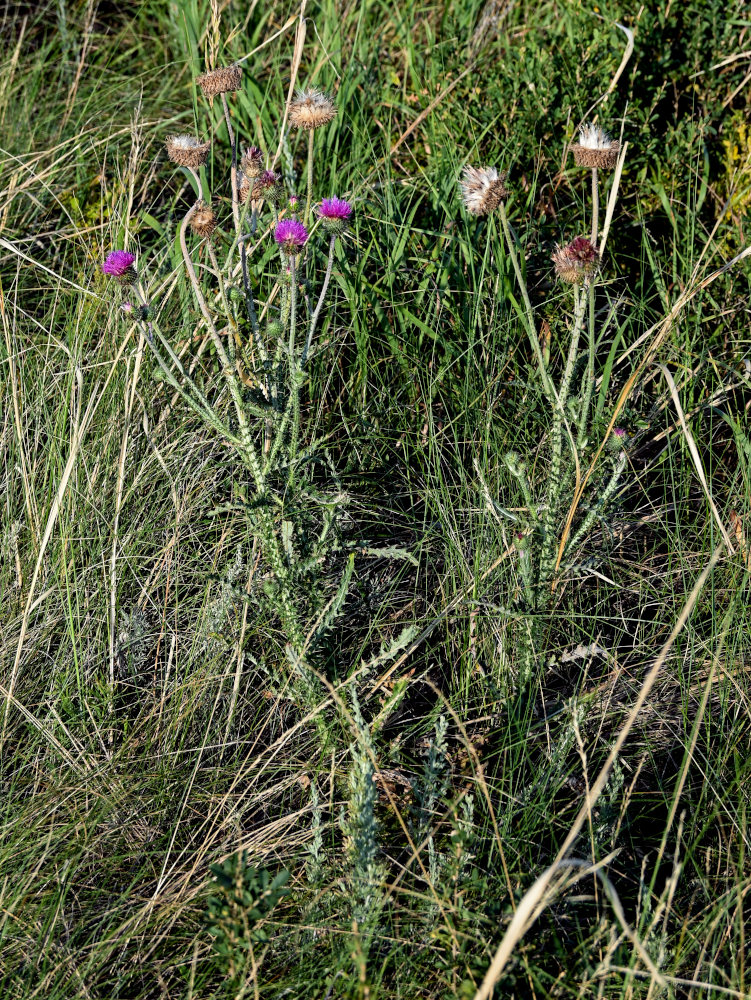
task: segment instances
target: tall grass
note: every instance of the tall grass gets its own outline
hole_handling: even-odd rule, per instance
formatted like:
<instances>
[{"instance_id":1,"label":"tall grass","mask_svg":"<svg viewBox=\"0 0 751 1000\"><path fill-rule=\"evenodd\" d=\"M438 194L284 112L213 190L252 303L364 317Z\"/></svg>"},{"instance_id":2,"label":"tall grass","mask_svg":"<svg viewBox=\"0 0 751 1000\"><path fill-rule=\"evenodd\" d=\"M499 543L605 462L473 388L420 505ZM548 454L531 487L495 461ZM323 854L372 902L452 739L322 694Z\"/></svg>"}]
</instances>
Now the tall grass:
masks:
<instances>
[{"instance_id":1,"label":"tall grass","mask_svg":"<svg viewBox=\"0 0 751 1000\"><path fill-rule=\"evenodd\" d=\"M0 994L13 998L384 997L748 997L749 605L751 478L749 471L746 214L751 186L744 6L706 1L586 10L570 3L312 4L296 7L155 1L142 5L63 3L9 9L0 86L0 322L2 326L2 524L0 534L3 833L0 843ZM215 134L214 160L204 176L229 237L235 229L222 108L207 105L192 80L208 67L242 59L244 83L231 112L242 145L259 144L305 201L306 137L280 131L296 50L299 84L331 89L340 113L315 146L315 200L344 192L356 207L348 240L339 241L299 407L299 439L316 459L273 478L284 515L303 534L331 516L331 543L301 594L303 644L291 637L257 527L257 500L235 451L182 398L148 352L148 335L100 271L107 251L135 251L170 346L234 439L237 418L186 276L178 232L195 190L162 152L169 133ZM592 356L596 370L576 463L564 435L560 484L550 493L557 417L530 341L530 320L553 386L565 376L574 293L553 281L553 246L591 231L591 180L563 154L619 69L627 39L617 22L634 31L634 52L597 115L628 144L608 244L573 364L571 422L580 412ZM508 231L464 212L458 182L467 163L508 169ZM624 465L604 504L613 453L602 447L616 425L628 433ZM277 252L262 252L257 277L261 310L280 272ZM307 695L292 683L304 658ZM321 628L314 657L304 641Z\"/></svg>"}]
</instances>

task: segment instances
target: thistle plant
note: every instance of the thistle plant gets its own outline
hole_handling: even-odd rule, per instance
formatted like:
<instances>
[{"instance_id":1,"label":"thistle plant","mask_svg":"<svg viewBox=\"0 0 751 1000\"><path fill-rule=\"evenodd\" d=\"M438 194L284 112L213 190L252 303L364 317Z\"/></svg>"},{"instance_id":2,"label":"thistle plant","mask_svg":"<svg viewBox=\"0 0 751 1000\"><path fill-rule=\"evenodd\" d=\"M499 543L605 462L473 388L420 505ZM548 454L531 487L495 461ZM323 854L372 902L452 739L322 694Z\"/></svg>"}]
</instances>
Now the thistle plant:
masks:
<instances>
[{"instance_id":1,"label":"thistle plant","mask_svg":"<svg viewBox=\"0 0 751 1000\"><path fill-rule=\"evenodd\" d=\"M213 69L195 80L208 102L220 101L229 148L229 215L223 211L222 191L208 191L202 182L201 168L219 154L221 133L204 137L188 134L171 135L166 142L166 156L190 178L196 195L181 220L178 234L183 278L191 298L192 338L213 346L214 378L198 378L177 347L176 338L163 324L164 302L157 309L150 303L157 284L131 253L116 249L107 256L102 270L128 288L140 307L134 314L163 382L238 456L235 488L263 558L262 586L251 597L266 604L278 618L295 662L301 664L320 638L320 629L307 627L326 602L320 569L327 555L338 547L337 516L345 497L340 488L327 492L314 482L311 469L319 457L303 426L303 401L318 330L327 301L337 244L344 238L354 210L343 198L324 198L314 211L313 137L316 130L332 121L337 111L330 97L318 91L301 92L289 109L290 128L307 130L306 199L304 211L257 145L240 152L238 124L233 119L230 97L243 86L240 66ZM271 286L262 258L274 246L278 270ZM294 677L290 686L293 696L312 698L313 684L295 685Z\"/></svg>"},{"instance_id":2,"label":"thistle plant","mask_svg":"<svg viewBox=\"0 0 751 1000\"><path fill-rule=\"evenodd\" d=\"M263 925L264 919L289 890L285 888L290 874L284 869L272 877L267 868L260 869L248 864L246 851L240 851L222 864L211 864L210 869L213 876L215 894L208 897L206 918L208 930L213 939L213 948L234 991L233 996L244 996L246 981L255 962L254 948L266 942L268 937Z\"/></svg>"},{"instance_id":3,"label":"thistle plant","mask_svg":"<svg viewBox=\"0 0 751 1000\"><path fill-rule=\"evenodd\" d=\"M474 216L499 215L504 240L522 300L517 309L535 358L540 387L551 413L544 495L536 500L525 462L514 452L505 456L506 467L519 484L526 510L518 522L514 539L525 602L533 613L548 607L558 573L570 567L570 557L599 520L616 491L626 465L625 431L614 429L607 455L611 468L591 502L589 510L562 547L562 513L575 488L576 474L596 434L592 402L595 383L597 346L606 331L610 316L599 326L595 307L597 291L602 275L606 236L599 236L600 172L615 168L621 147L594 123L581 128L578 142L571 147L576 165L591 171L591 231L556 246L551 257L552 268L570 304L567 323L568 343L562 372L557 379L538 332L538 319L531 302L520 260L520 250L506 213L505 203L508 195L506 176L494 168L466 168L461 183L464 206ZM524 685L532 675L536 635L534 630L524 632L522 664L519 680ZM611 216L617 195L617 185L611 193L609 209Z\"/></svg>"}]
</instances>

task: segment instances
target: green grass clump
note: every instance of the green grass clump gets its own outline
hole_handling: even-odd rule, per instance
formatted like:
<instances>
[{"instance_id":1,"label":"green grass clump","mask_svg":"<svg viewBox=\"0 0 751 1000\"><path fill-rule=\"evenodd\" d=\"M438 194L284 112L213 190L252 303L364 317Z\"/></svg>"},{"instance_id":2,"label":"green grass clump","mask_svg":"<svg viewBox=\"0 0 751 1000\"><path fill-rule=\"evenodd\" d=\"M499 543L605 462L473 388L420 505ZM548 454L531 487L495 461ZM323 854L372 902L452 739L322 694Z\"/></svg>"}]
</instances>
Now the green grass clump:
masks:
<instances>
[{"instance_id":1,"label":"green grass clump","mask_svg":"<svg viewBox=\"0 0 751 1000\"><path fill-rule=\"evenodd\" d=\"M749 998L749 581L751 556L747 211L751 198L747 10L739 0L584 7L569 0L526 2L241 4L191 0L118 5L70 1L8 8L0 83L0 458L0 778L0 996L19 1000L285 997ZM238 263L228 140L220 101L207 102L193 80L207 68L243 59L243 88L229 102L239 143L258 145L305 205L308 145L304 132L280 130L291 79L333 93L339 114L315 139L314 199L345 196L355 207L350 231L337 241L310 359L275 346L292 315L307 324L327 267L329 243L321 244L293 295L262 213L252 273L261 323L256 331ZM627 147L620 176L600 174L600 239L610 192L617 190L601 270L577 292L554 279L552 250L591 232L591 177L566 154L580 122L594 117ZM190 236L187 250L219 335L212 338L185 267L179 229L197 196L195 181L165 158L164 139L177 132L215 139L201 182L220 220L212 245ZM470 215L458 184L466 164L508 170L505 214ZM148 310L100 272L107 252L135 252ZM262 490L253 476L248 446L279 443ZM149 342L158 334L181 361L159 362ZM271 361L258 353L257 332L272 344ZM258 385L274 386L272 414ZM227 368L244 373L236 397Z\"/></svg>"}]
</instances>

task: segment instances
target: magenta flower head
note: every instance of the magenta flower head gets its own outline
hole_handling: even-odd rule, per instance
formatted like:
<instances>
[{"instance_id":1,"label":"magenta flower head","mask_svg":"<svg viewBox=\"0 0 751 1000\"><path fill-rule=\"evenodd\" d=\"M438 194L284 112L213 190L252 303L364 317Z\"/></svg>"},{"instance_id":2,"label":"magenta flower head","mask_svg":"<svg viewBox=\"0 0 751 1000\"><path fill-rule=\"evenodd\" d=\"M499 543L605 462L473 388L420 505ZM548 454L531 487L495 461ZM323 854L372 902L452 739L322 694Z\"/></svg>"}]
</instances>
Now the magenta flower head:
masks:
<instances>
[{"instance_id":1,"label":"magenta flower head","mask_svg":"<svg viewBox=\"0 0 751 1000\"><path fill-rule=\"evenodd\" d=\"M353 213L352 207L347 201L335 198L324 199L318 209L318 214L322 221L324 228L333 235L339 235L344 231Z\"/></svg>"},{"instance_id":2,"label":"magenta flower head","mask_svg":"<svg viewBox=\"0 0 751 1000\"><path fill-rule=\"evenodd\" d=\"M127 251L117 250L110 252L106 257L102 269L103 273L107 275L115 278L123 285L133 284L137 277L134 265L136 257Z\"/></svg>"},{"instance_id":3,"label":"magenta flower head","mask_svg":"<svg viewBox=\"0 0 751 1000\"><path fill-rule=\"evenodd\" d=\"M290 256L295 256L299 254L304 246L308 238L308 232L306 228L302 223L295 219L284 219L277 224L275 231L275 239L282 249L284 253Z\"/></svg>"}]
</instances>

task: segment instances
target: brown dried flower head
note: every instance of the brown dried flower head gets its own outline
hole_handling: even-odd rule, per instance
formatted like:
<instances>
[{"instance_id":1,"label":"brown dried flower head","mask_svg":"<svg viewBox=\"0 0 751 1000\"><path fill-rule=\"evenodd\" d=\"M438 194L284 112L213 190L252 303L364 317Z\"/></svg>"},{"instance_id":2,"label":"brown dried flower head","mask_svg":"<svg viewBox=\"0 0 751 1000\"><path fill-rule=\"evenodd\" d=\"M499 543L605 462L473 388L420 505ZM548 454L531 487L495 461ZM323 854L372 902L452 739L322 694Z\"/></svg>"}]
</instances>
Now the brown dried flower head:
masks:
<instances>
[{"instance_id":1,"label":"brown dried flower head","mask_svg":"<svg viewBox=\"0 0 751 1000\"><path fill-rule=\"evenodd\" d=\"M190 134L172 135L166 140L166 148L169 159L178 165L191 168L195 170L206 163L211 146L211 141L202 143Z\"/></svg>"},{"instance_id":2,"label":"brown dried flower head","mask_svg":"<svg viewBox=\"0 0 751 1000\"><path fill-rule=\"evenodd\" d=\"M237 176L238 201L243 205L247 201L251 191L251 180L246 176L242 170L238 169Z\"/></svg>"},{"instance_id":3,"label":"brown dried flower head","mask_svg":"<svg viewBox=\"0 0 751 1000\"><path fill-rule=\"evenodd\" d=\"M494 167L478 168L467 166L464 170L464 174L461 184L464 205L471 214L478 215L486 215L497 209L507 196L507 190L505 186L506 173L499 174Z\"/></svg>"},{"instance_id":4,"label":"brown dried flower head","mask_svg":"<svg viewBox=\"0 0 751 1000\"><path fill-rule=\"evenodd\" d=\"M263 172L263 155L261 149L256 146L251 146L245 149L241 159L241 165L244 175L249 178L256 178Z\"/></svg>"},{"instance_id":5,"label":"brown dried flower head","mask_svg":"<svg viewBox=\"0 0 751 1000\"><path fill-rule=\"evenodd\" d=\"M217 225L217 218L211 206L201 201L192 216L190 222L191 229L197 235L201 237L210 237L214 231Z\"/></svg>"},{"instance_id":6,"label":"brown dried flower head","mask_svg":"<svg viewBox=\"0 0 751 1000\"><path fill-rule=\"evenodd\" d=\"M571 146L576 165L590 168L611 169L616 165L620 148L620 142L611 139L607 134L593 123L581 127L579 131L579 142Z\"/></svg>"},{"instance_id":7,"label":"brown dried flower head","mask_svg":"<svg viewBox=\"0 0 751 1000\"><path fill-rule=\"evenodd\" d=\"M327 94L315 89L298 91L294 101L290 104L289 115L289 121L292 128L308 130L319 128L331 122L337 113L336 107L332 99Z\"/></svg>"},{"instance_id":8,"label":"brown dried flower head","mask_svg":"<svg viewBox=\"0 0 751 1000\"><path fill-rule=\"evenodd\" d=\"M211 100L215 96L225 93L239 91L241 84L242 69L239 65L219 68L204 74L196 78L196 82L207 98Z\"/></svg>"},{"instance_id":9,"label":"brown dried flower head","mask_svg":"<svg viewBox=\"0 0 751 1000\"><path fill-rule=\"evenodd\" d=\"M584 237L577 237L567 245L557 245L552 257L557 277L562 281L572 284L578 284L590 279L596 272L599 266L599 254L591 241Z\"/></svg>"}]
</instances>

